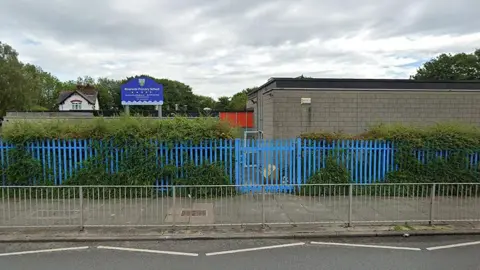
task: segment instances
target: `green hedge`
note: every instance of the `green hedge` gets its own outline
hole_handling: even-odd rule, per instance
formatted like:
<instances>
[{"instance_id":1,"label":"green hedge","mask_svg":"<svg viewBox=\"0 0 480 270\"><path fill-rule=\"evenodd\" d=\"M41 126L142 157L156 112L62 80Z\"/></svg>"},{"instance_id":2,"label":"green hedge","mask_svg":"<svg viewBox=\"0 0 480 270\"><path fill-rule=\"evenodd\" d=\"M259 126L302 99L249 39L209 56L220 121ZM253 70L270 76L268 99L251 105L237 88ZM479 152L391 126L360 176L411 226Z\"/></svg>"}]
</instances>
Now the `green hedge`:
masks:
<instances>
[{"instance_id":1,"label":"green hedge","mask_svg":"<svg viewBox=\"0 0 480 270\"><path fill-rule=\"evenodd\" d=\"M126 149L123 156L112 169L109 165L113 155L108 146L103 146L99 144L93 145L96 155L77 165L78 169L73 171L73 175L61 184L66 185L80 185L89 186L94 185L133 186L150 186L158 184L171 185L230 185L230 179L225 170L224 164L217 162L204 162L200 164L194 164L185 156L185 162L181 167L174 164L174 159L167 163L164 159L160 158L156 155L156 146L146 141L142 143L137 141L134 143L130 143ZM0 169L0 179L4 180L6 186L53 185L54 181L51 172L45 171L40 161L32 157L27 148L17 146L17 147L9 149L9 158L8 167L5 162ZM211 192L197 192L193 195L203 197ZM228 194L233 193L229 190Z\"/></svg>"},{"instance_id":2,"label":"green hedge","mask_svg":"<svg viewBox=\"0 0 480 270\"><path fill-rule=\"evenodd\" d=\"M478 126L454 123L440 123L434 125L421 127L409 125L395 124L382 124L373 126L364 132L359 134L348 134L341 132L325 132L307 133L301 134L300 138L304 139L334 141L335 140L385 140L395 142L407 143L411 146L417 148L423 148L444 150L455 149L453 150L464 149L480 149L480 129Z\"/></svg>"},{"instance_id":3,"label":"green hedge","mask_svg":"<svg viewBox=\"0 0 480 270\"><path fill-rule=\"evenodd\" d=\"M53 185L53 180L50 172L43 171L40 161L33 159L25 147L29 142L50 139L92 139L96 142L109 142L107 147L97 143L91 146L98 155L84 162L71 178L66 180L64 184L85 185L154 185L157 179L165 179L172 181L181 174L182 178L186 170L192 170L192 166L186 165L182 168L178 168L173 164L167 164L156 157L156 146L149 144L150 140L159 141L166 143L181 142L187 142L198 143L205 140L216 139L232 139L237 137L236 131L227 123L214 118L205 117L195 118L185 118L181 117L160 120L153 118L123 116L118 118L104 118L69 120L17 121L6 124L3 128L0 139L14 144L15 148L9 150L9 167L4 163L4 167L0 168L0 179L4 179L7 185L26 185L30 184L45 185ZM105 161L113 158L109 147L118 147L126 150L126 155L118 165L118 171L114 173L106 170ZM205 184L210 183L210 175L205 175ZM226 181L219 181L219 184L230 184Z\"/></svg>"},{"instance_id":4,"label":"green hedge","mask_svg":"<svg viewBox=\"0 0 480 270\"><path fill-rule=\"evenodd\" d=\"M340 132L330 132L308 133L300 135L302 139L332 142L336 140L384 140L393 142L395 150L395 158L394 162L397 169L388 173L385 179L385 183L480 183L480 167L471 165L470 159L478 155L480 159L480 128L476 126L453 123L443 123L430 126L420 127L405 125L377 125L360 134L347 134ZM358 195L366 194L375 195L390 195L405 196L417 192L418 187L402 185L387 187L357 187L354 193ZM336 179L345 179L339 164L334 165L327 163L327 168L322 169L307 182L314 183L337 183ZM333 191L328 187L323 187L323 190L313 191L309 193L327 194L332 192L337 194L341 191ZM469 192L459 188L452 187L447 193L452 194L456 192Z\"/></svg>"},{"instance_id":5,"label":"green hedge","mask_svg":"<svg viewBox=\"0 0 480 270\"><path fill-rule=\"evenodd\" d=\"M145 186L140 188L86 187L84 197L99 199L133 197L173 196L173 189L161 185L160 180L166 181L162 185L208 185L212 187L177 187L176 196L196 198L213 197L221 197L235 194L235 189L230 181L222 163L205 162L200 164L187 163L180 167L165 162L157 158L153 151L148 151L148 144L131 146L125 158L119 161L117 172L108 172L104 162L110 152L99 147L97 155L81 163L81 168L75 172L72 176L63 182L63 188L54 188L38 192L38 189L25 189L18 196L30 196L46 198L78 197L77 190L68 190L67 186ZM41 164L29 154L27 149L17 147L9 150L11 154L9 165L0 169L0 179L4 179L5 186L29 186L33 185L48 186L54 186L53 179L46 179ZM15 197L15 193L0 195L0 196ZM219 185L226 185L223 187L214 187Z\"/></svg>"},{"instance_id":6,"label":"green hedge","mask_svg":"<svg viewBox=\"0 0 480 270\"><path fill-rule=\"evenodd\" d=\"M51 120L39 121L17 120L4 125L1 135L1 139L17 144L22 144L27 142L45 139L112 139L120 141L146 139L157 139L166 142L192 141L197 142L210 139L230 139L234 138L238 135L236 130L230 127L228 123L219 120L215 118L204 117L196 118L187 118L179 117L171 119L161 119L138 117L124 117L115 118L102 118L70 120Z\"/></svg>"}]
</instances>

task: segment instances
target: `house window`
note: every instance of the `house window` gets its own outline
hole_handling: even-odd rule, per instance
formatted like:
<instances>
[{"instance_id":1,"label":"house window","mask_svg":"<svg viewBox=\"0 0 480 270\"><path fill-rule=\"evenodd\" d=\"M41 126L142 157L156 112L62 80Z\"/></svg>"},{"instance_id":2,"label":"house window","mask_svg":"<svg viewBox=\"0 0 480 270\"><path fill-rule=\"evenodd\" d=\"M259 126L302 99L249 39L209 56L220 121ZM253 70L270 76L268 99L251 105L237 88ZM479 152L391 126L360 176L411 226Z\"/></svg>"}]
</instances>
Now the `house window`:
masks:
<instances>
[{"instance_id":1,"label":"house window","mask_svg":"<svg viewBox=\"0 0 480 270\"><path fill-rule=\"evenodd\" d=\"M79 101L73 101L72 104L72 110L82 110L82 103Z\"/></svg>"}]
</instances>

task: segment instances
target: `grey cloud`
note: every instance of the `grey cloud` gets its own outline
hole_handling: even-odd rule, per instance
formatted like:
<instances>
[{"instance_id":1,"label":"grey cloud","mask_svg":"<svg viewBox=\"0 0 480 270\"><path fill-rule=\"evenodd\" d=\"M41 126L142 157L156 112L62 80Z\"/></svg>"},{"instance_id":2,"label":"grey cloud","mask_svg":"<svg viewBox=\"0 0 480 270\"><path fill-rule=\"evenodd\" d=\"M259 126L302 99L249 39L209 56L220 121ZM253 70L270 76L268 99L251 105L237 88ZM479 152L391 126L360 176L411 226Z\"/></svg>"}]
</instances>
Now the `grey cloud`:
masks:
<instances>
[{"instance_id":1,"label":"grey cloud","mask_svg":"<svg viewBox=\"0 0 480 270\"><path fill-rule=\"evenodd\" d=\"M381 37L410 34L466 33L478 30L480 22L475 11L480 10L480 2L471 0L459 0L455 4L441 0L413 0L401 1L359 0L325 1L309 0L297 1L219 0L199 1L195 0L152 2L144 17L130 17L126 14L113 9L115 3L107 1L68 1L68 5L58 1L8 0L0 13L5 20L15 20L19 26L26 30L51 36L63 43L84 42L97 46L104 46L125 49L151 49L171 51L180 48L192 56L199 54L216 44L236 46L240 45L257 46L278 46L287 42L297 43L316 38L323 40L356 34L363 30L370 29L372 36ZM190 37L200 29L207 30L212 37L201 44L191 44ZM273 10L254 18L247 18L246 14L273 2ZM405 17L412 5L424 8L417 17L411 19ZM181 14L197 11L190 24L182 25ZM235 39L226 43L221 34L222 30L235 35ZM288 15L296 7L301 7L300 12L296 16Z\"/></svg>"},{"instance_id":2,"label":"grey cloud","mask_svg":"<svg viewBox=\"0 0 480 270\"><path fill-rule=\"evenodd\" d=\"M301 74L313 76L363 76L362 71L338 70L348 65L385 67L381 61L387 58L409 58L423 60L435 53L424 49L403 51L401 55L391 55L386 52L378 52L379 58L371 52L365 56L362 52L344 52L323 46L332 39L354 36L367 31L370 39L380 38L446 34L457 35L480 32L480 20L478 16L480 0L459 0L455 2L443 0L337 0L264 0L204 0L141 0L137 3L120 0L95 0L73 1L47 0L3 0L0 10L0 23L5 26L0 31L2 35L8 32L10 37L23 39L32 35L40 44L23 48L19 55L26 55L54 73L68 73L73 78L87 73L110 74L115 77L122 77L138 70L161 73L152 75L181 78L198 90L219 95L239 91L225 86L232 85L250 87L264 82L271 76L297 76ZM82 43L94 53L113 52L111 58L99 57L92 60L68 53L56 55L55 48L44 48L48 37L64 45ZM138 16L131 16L128 11L117 8L123 5L133 8L145 5ZM456 44L445 48L452 51L469 49L470 44ZM257 65L248 60L257 55L272 57ZM191 37L200 32L206 32L206 39L195 42ZM321 63L308 71L302 66L305 62ZM299 45L313 39L320 41L315 46ZM247 15L262 9L257 17ZM399 77L399 71L392 71L392 76ZM372 74L383 74L381 70L375 70ZM287 72L285 66L295 69ZM161 57L148 54L161 53ZM223 70L215 66L226 66ZM225 54L217 54L223 49ZM89 63L98 63L97 67Z\"/></svg>"},{"instance_id":3,"label":"grey cloud","mask_svg":"<svg viewBox=\"0 0 480 270\"><path fill-rule=\"evenodd\" d=\"M399 1L395 0L385 1L372 0L362 1L353 0L333 1L297 1L305 7L297 18L286 18L285 14L294 7L286 4L292 1L278 3L279 8L273 13L253 19L245 20L242 13L238 12L234 17L226 17L222 23L237 33L239 41L243 44L255 46L277 46L287 42L297 43L314 38L322 40L355 35L364 30L369 30L372 37L389 37L403 35L436 34L464 34L477 32L480 27L480 19L478 19L478 10L480 10L480 1L470 0L461 0L454 3L450 1L440 0L417 0Z\"/></svg>"},{"instance_id":4,"label":"grey cloud","mask_svg":"<svg viewBox=\"0 0 480 270\"><path fill-rule=\"evenodd\" d=\"M480 1L472 0L460 0L456 1L442 0L423 0L417 2L413 1L409 4L422 8L412 19L405 16L408 12L409 5L404 5L404 8L399 7L393 12L381 14L376 18L374 27L375 31L374 37L386 37L408 35L445 35L443 34L457 35L475 33L479 31L480 27L480 21L478 13L480 9ZM397 2L404 4L401 0Z\"/></svg>"},{"instance_id":5,"label":"grey cloud","mask_svg":"<svg viewBox=\"0 0 480 270\"><path fill-rule=\"evenodd\" d=\"M78 42L90 44L94 46L124 48L150 48L161 45L167 41L164 30L161 26L149 24L137 18L132 18L119 12L114 12L106 1L68 1L68 4L58 1L8 0L0 11L0 22L9 21L20 28L16 31L30 32L37 35L51 37L60 42L66 44Z\"/></svg>"},{"instance_id":6,"label":"grey cloud","mask_svg":"<svg viewBox=\"0 0 480 270\"><path fill-rule=\"evenodd\" d=\"M386 2L371 0L364 1L344 0L339 3L336 1L324 1L308 0L306 1L297 1L298 5L303 7L296 17L287 16L288 12L295 8L291 1L276 1L277 6L273 11L261 16L249 19L245 18L245 13L240 11L233 14L227 12L228 16L223 15L217 18L223 26L230 28L233 32L237 33L239 42L246 45L257 46L277 46L287 42L299 43L314 38L318 38L323 40L355 34L375 24L375 18L380 14L387 16L392 15L406 7L406 3L401 1L386 1ZM393 20L391 27L395 27Z\"/></svg>"}]
</instances>

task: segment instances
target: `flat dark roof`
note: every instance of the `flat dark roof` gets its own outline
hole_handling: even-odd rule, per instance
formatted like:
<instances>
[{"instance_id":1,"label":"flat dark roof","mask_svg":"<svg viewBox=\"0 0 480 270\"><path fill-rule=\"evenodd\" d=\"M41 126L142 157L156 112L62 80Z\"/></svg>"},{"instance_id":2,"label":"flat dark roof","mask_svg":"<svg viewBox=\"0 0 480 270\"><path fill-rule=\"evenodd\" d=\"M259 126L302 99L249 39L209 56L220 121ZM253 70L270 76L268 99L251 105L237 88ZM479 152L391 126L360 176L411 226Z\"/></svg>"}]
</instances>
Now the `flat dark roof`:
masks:
<instances>
[{"instance_id":1,"label":"flat dark roof","mask_svg":"<svg viewBox=\"0 0 480 270\"><path fill-rule=\"evenodd\" d=\"M450 89L467 90L480 90L480 80L460 81L423 81L404 79L355 79L333 78L271 78L264 84L250 94L254 93L261 89L274 89L281 88L288 90L288 88L296 89L301 88L306 89L311 88L326 89L330 88L337 89L341 88L348 89L433 89L446 90Z\"/></svg>"}]
</instances>

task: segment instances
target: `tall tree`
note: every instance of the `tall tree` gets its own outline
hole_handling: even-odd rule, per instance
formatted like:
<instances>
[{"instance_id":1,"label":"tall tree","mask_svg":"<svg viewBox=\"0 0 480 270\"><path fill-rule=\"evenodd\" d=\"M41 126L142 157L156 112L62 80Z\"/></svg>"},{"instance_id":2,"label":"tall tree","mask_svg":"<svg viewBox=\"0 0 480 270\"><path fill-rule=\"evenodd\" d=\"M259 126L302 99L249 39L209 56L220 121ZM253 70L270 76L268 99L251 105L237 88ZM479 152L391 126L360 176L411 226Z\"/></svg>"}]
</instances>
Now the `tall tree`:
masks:
<instances>
[{"instance_id":1,"label":"tall tree","mask_svg":"<svg viewBox=\"0 0 480 270\"><path fill-rule=\"evenodd\" d=\"M95 83L95 79L90 76L86 75L83 77L77 77L77 79L76 83L81 85L85 85L89 84L90 85L94 85Z\"/></svg>"},{"instance_id":2,"label":"tall tree","mask_svg":"<svg viewBox=\"0 0 480 270\"><path fill-rule=\"evenodd\" d=\"M0 42L0 115L2 115L8 110L32 111L41 110L53 110L56 106L56 100L63 84L56 77L49 73L44 71L40 67L29 64L24 64L18 60L18 53L12 47L7 44Z\"/></svg>"},{"instance_id":3,"label":"tall tree","mask_svg":"<svg viewBox=\"0 0 480 270\"><path fill-rule=\"evenodd\" d=\"M42 70L40 67L28 64L24 65L25 87L29 87L29 95L24 102L28 104L35 104L29 108L34 111L41 110L55 110L56 108L58 95L63 89L63 83L57 78L51 74Z\"/></svg>"},{"instance_id":4,"label":"tall tree","mask_svg":"<svg viewBox=\"0 0 480 270\"><path fill-rule=\"evenodd\" d=\"M198 99L199 109L202 111L206 108L214 109L216 105L216 101L212 98L207 96L197 95L196 96L197 101Z\"/></svg>"},{"instance_id":5,"label":"tall tree","mask_svg":"<svg viewBox=\"0 0 480 270\"><path fill-rule=\"evenodd\" d=\"M101 110L107 110L120 111L122 108L121 104L120 91L122 81L105 78L99 78L96 83L95 86L98 91L98 95L99 103Z\"/></svg>"},{"instance_id":6,"label":"tall tree","mask_svg":"<svg viewBox=\"0 0 480 270\"><path fill-rule=\"evenodd\" d=\"M465 53L451 54L442 54L435 58L427 62L421 67L417 71L415 75L411 76L412 79L419 80L480 80L480 49L478 49L474 52L469 54Z\"/></svg>"},{"instance_id":7,"label":"tall tree","mask_svg":"<svg viewBox=\"0 0 480 270\"><path fill-rule=\"evenodd\" d=\"M51 74L40 69L40 75L39 86L41 89L41 100L40 104L45 108L49 110L57 110L57 102L59 94L63 89L63 83L56 77Z\"/></svg>"},{"instance_id":8,"label":"tall tree","mask_svg":"<svg viewBox=\"0 0 480 270\"><path fill-rule=\"evenodd\" d=\"M238 93L234 94L230 100L229 104L227 108L228 111L242 111L246 110L246 107L248 99L248 93L257 89L258 89L258 87L255 87L251 88L247 88Z\"/></svg>"},{"instance_id":9,"label":"tall tree","mask_svg":"<svg viewBox=\"0 0 480 270\"><path fill-rule=\"evenodd\" d=\"M220 96L216 104L215 109L217 111L228 111L228 109L230 105L230 98L226 96L222 96L221 98Z\"/></svg>"},{"instance_id":10,"label":"tall tree","mask_svg":"<svg viewBox=\"0 0 480 270\"><path fill-rule=\"evenodd\" d=\"M21 85L23 77L22 67L23 67L22 63L18 59L18 54L12 47L7 44L0 42L0 112L0 117L7 110L14 109L18 109L23 108L23 99L24 93L20 92Z\"/></svg>"},{"instance_id":11,"label":"tall tree","mask_svg":"<svg viewBox=\"0 0 480 270\"><path fill-rule=\"evenodd\" d=\"M241 92L234 94L230 100L227 110L230 111L243 111L246 109L247 99L247 91L245 90L241 91Z\"/></svg>"}]
</instances>

